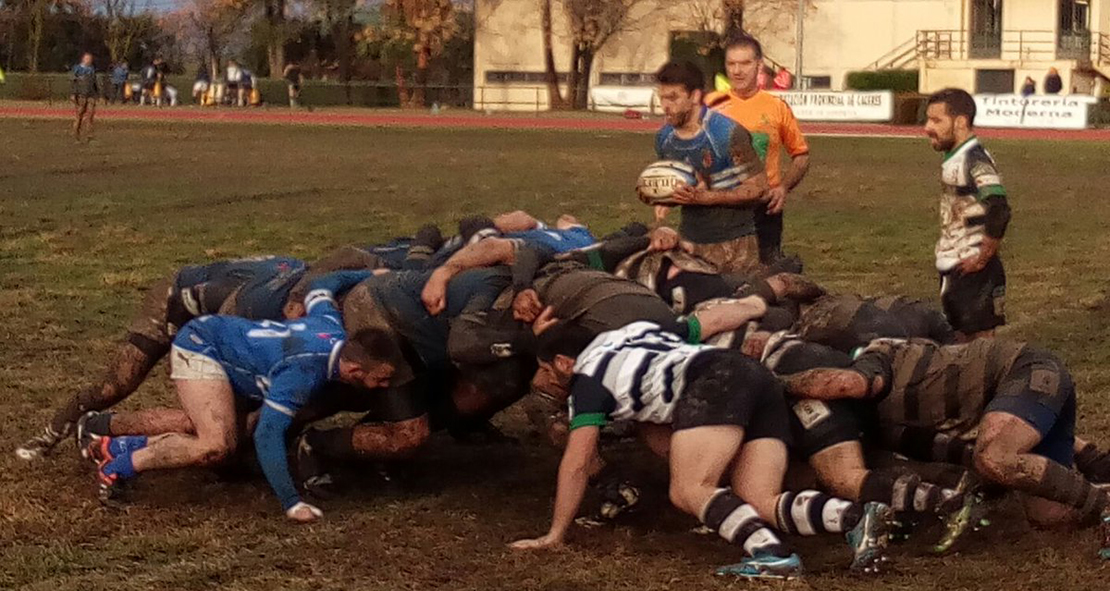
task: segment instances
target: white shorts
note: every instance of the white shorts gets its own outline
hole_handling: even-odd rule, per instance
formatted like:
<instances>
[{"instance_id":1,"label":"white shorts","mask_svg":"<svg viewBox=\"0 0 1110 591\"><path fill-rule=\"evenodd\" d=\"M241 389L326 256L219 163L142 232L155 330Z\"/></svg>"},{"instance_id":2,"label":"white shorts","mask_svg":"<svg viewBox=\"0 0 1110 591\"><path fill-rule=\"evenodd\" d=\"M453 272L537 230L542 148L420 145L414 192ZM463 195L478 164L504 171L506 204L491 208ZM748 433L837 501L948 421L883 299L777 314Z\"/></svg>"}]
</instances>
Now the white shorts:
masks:
<instances>
[{"instance_id":1,"label":"white shorts","mask_svg":"<svg viewBox=\"0 0 1110 591\"><path fill-rule=\"evenodd\" d=\"M215 360L203 354L185 349L174 345L171 351L171 379L178 380L219 380L228 381L228 377L223 367Z\"/></svg>"}]
</instances>

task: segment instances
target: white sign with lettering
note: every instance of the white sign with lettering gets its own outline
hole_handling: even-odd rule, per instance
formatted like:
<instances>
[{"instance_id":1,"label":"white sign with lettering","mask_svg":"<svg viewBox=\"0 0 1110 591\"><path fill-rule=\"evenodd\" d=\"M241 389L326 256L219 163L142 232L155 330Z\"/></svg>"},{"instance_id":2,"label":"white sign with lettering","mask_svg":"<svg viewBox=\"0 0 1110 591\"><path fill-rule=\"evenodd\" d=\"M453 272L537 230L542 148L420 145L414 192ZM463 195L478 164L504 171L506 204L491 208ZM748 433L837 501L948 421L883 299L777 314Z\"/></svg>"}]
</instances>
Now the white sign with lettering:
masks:
<instances>
[{"instance_id":1,"label":"white sign with lettering","mask_svg":"<svg viewBox=\"0 0 1110 591\"><path fill-rule=\"evenodd\" d=\"M772 93L785 101L791 108L796 118L802 121L863 121L886 122L893 118L894 97L891 91L847 91L843 92L823 91L776 91Z\"/></svg>"},{"instance_id":2,"label":"white sign with lettering","mask_svg":"<svg viewBox=\"0 0 1110 591\"><path fill-rule=\"evenodd\" d=\"M1085 129L1088 125L1088 108L1097 101L1094 97L1082 95L1038 95L1024 96L1013 94L982 94L974 96L977 108L975 125L983 127L1035 128L1044 129Z\"/></svg>"}]
</instances>

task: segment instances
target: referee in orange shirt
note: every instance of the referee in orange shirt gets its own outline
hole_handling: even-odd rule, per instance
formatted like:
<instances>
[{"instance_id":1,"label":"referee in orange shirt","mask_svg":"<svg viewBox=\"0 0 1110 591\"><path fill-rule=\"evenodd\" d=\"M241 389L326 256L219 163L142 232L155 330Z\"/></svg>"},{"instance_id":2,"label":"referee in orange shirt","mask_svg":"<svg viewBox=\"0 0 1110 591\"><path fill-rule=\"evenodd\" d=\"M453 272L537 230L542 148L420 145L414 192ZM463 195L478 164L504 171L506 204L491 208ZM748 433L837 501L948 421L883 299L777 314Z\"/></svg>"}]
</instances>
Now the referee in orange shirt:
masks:
<instances>
[{"instance_id":1,"label":"referee in orange shirt","mask_svg":"<svg viewBox=\"0 0 1110 591\"><path fill-rule=\"evenodd\" d=\"M726 93L712 93L705 98L708 106L734 120L750 132L757 154L764 158L769 186L769 202L766 209L757 209L755 219L762 263L768 266L782 257L783 210L787 196L804 178L809 168L809 147L790 108L783 100L759 88L758 75L763 65L763 52L760 42L751 36L743 35L731 39L726 46L725 67L732 89ZM784 174L780 161L783 146L790 157L790 164Z\"/></svg>"}]
</instances>

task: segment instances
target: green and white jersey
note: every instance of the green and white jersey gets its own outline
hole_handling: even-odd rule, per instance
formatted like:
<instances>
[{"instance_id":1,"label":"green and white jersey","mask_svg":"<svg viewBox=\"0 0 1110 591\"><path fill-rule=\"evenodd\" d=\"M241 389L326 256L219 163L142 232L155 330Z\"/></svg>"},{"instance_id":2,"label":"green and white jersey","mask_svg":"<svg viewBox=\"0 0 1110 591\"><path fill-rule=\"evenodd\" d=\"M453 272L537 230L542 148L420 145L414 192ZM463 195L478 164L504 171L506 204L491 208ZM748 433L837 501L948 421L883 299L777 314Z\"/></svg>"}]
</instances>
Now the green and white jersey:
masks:
<instances>
[{"instance_id":1,"label":"green and white jersey","mask_svg":"<svg viewBox=\"0 0 1110 591\"><path fill-rule=\"evenodd\" d=\"M942 195L940 205L941 233L936 245L936 268L942 273L953 269L960 260L978 255L984 234L987 208L984 202L988 197L996 195L1005 196L1006 192L993 159L976 137L972 137L947 154L942 164Z\"/></svg>"}]
</instances>

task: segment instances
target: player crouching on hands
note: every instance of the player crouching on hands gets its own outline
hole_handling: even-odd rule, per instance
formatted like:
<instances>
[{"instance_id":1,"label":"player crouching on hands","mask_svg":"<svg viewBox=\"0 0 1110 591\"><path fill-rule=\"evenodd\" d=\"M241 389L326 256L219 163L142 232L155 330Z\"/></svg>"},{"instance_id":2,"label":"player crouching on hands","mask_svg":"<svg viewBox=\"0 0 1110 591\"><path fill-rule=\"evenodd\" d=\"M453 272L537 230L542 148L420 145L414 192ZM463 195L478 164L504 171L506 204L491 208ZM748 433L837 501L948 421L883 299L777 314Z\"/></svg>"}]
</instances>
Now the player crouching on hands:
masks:
<instances>
[{"instance_id":1,"label":"player crouching on hands","mask_svg":"<svg viewBox=\"0 0 1110 591\"><path fill-rule=\"evenodd\" d=\"M174 339L171 356L171 373L183 409L193 423L195 434L170 433L153 437L135 436L106 437L93 434L89 429L79 429L82 449L97 465L102 501L112 499L121 482L150 470L212 465L222 461L235 450L244 413L258 411L253 437L261 468L290 520L309 523L322 517L322 511L302 501L290 475L285 444L286 432L298 410L332 380L374 389L388 385L400 353L392 341L375 329L363 329L348 338L334 296L357 284L358 273L338 272L315 279L305 299L306 317L291 323L257 322L230 316L204 316L189 322Z\"/></svg>"},{"instance_id":2,"label":"player crouching on hands","mask_svg":"<svg viewBox=\"0 0 1110 591\"><path fill-rule=\"evenodd\" d=\"M735 351L690 344L650 322L637 322L595 337L573 324L560 324L541 333L538 353L542 371L556 377L545 381L546 394L569 399L570 434L559 470L553 520L547 535L512 543L514 549L540 549L560 546L579 508L590 475L601 466L597 453L600 428L613 419L673 428L668 450L671 470L670 497L675 507L695 516L729 542L742 547L749 557L737 564L723 567L717 573L753 577L793 578L802 574L802 564L771 529L806 535L845 531L854 551L853 570L872 571L883 558L891 510L878 502L863 506L814 491L782 492L790 433L785 400L776 378L756 362Z\"/></svg>"}]
</instances>

